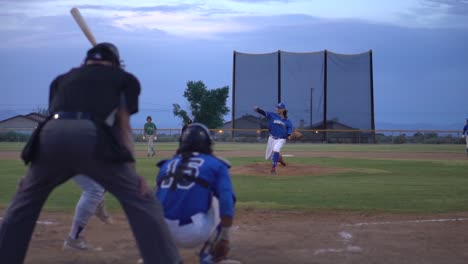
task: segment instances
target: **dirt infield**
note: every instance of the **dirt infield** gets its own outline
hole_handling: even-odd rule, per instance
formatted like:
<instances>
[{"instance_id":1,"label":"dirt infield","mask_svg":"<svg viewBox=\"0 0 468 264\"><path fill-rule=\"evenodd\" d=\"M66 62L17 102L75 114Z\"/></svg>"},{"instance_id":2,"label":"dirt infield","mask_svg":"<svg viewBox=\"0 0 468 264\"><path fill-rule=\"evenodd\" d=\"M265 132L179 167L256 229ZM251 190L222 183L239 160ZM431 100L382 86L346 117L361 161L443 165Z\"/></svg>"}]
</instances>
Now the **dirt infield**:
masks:
<instances>
[{"instance_id":1,"label":"dirt infield","mask_svg":"<svg viewBox=\"0 0 468 264\"><path fill-rule=\"evenodd\" d=\"M245 263L281 264L288 263L321 263L325 264L350 263L468 263L468 212L448 214L402 214L378 213L366 214L351 212L325 211L308 212L274 211L247 209L238 209L233 229L231 257ZM63 239L67 236L72 219L72 213L43 212L33 236L25 264L76 264L80 263L101 264L135 264L140 257L125 216L121 213L114 213L115 225L105 225L93 218L85 232L86 238L94 244L103 248L101 252L79 252L71 250L62 250ZM424 153L350 152L294 152L295 157L335 157L389 159L442 160L466 160L464 153ZM318 166L304 166L300 164L288 164L287 176L304 175L322 175L344 170L340 168L326 168ZM270 165L266 162L249 164L231 168L232 174L267 175ZM240 157L263 156L263 152L241 151L221 151L216 154L225 157ZM197 263L194 250L181 250L185 263ZM0 152L0 159L19 159L19 152ZM170 156L172 152L158 152L159 155ZM278 174L286 173L283 167L278 167ZM146 152L137 152L138 156L145 158ZM0 207L0 217L4 213Z\"/></svg>"},{"instance_id":2,"label":"dirt infield","mask_svg":"<svg viewBox=\"0 0 468 264\"><path fill-rule=\"evenodd\" d=\"M289 263L322 263L326 264L347 263L468 263L468 213L427 215L403 214L371 214L367 215L345 212L320 212L310 213L282 212L240 209L237 214L233 229L231 257L246 263L282 264ZM102 224L93 218L86 230L86 238L94 244L103 248L102 252L79 252L71 250L62 250L63 240L68 233L72 218L72 214L46 212L41 215L41 222L37 226L29 249L26 264L76 264L80 263L101 264L123 264L136 263L139 255L124 215L114 215L116 223L111 226ZM181 250L186 263L196 263L195 250Z\"/></svg>"}]
</instances>

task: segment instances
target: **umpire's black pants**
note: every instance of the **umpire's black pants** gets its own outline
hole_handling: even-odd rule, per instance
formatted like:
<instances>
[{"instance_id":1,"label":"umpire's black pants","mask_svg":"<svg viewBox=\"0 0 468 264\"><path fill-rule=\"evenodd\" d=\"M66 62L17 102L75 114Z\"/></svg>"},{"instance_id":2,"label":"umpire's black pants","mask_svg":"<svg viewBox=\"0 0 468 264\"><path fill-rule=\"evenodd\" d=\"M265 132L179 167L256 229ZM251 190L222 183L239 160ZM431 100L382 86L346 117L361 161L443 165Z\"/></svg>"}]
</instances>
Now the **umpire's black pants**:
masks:
<instances>
[{"instance_id":1,"label":"umpire's black pants","mask_svg":"<svg viewBox=\"0 0 468 264\"><path fill-rule=\"evenodd\" d=\"M150 193L141 194L142 183L135 170L131 164L106 162L96 159L96 130L94 124L88 120L51 120L44 126L40 136L38 155L31 164L26 174L21 181L11 203L7 209L0 227L0 263L17 264L23 263L27 250L37 219L46 200L53 189L75 175L80 174L88 175L100 184L117 198L125 211L145 264L162 264L181 263L181 258L164 222L162 207Z\"/></svg>"}]
</instances>

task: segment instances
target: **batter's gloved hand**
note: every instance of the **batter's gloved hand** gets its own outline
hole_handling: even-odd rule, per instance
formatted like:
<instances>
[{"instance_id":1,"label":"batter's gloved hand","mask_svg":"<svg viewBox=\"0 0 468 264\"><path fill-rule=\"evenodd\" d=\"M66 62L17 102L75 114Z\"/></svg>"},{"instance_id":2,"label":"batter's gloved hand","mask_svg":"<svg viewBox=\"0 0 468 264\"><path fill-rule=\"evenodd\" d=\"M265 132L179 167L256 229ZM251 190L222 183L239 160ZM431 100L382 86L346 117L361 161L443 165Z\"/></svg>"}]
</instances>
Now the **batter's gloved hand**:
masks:
<instances>
[{"instance_id":1,"label":"batter's gloved hand","mask_svg":"<svg viewBox=\"0 0 468 264\"><path fill-rule=\"evenodd\" d=\"M222 260L226 259L228 254L230 250L229 240L220 239L220 240L215 241L211 248L210 254L211 254L215 263Z\"/></svg>"}]
</instances>

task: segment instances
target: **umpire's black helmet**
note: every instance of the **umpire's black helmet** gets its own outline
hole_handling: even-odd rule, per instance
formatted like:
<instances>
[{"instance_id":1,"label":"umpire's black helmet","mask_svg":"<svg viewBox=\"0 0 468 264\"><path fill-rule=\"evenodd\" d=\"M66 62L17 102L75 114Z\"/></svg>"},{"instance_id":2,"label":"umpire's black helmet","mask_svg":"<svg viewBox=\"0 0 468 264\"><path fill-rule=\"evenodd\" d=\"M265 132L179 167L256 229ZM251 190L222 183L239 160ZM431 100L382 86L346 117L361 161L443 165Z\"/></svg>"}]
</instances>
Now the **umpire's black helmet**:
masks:
<instances>
[{"instance_id":1,"label":"umpire's black helmet","mask_svg":"<svg viewBox=\"0 0 468 264\"><path fill-rule=\"evenodd\" d=\"M118 49L114 44L108 42L104 42L98 44L89 50L88 50L85 61L90 60L105 61L109 61L113 63L113 65L121 67L120 66L121 63L120 56Z\"/></svg>"},{"instance_id":2,"label":"umpire's black helmet","mask_svg":"<svg viewBox=\"0 0 468 264\"><path fill-rule=\"evenodd\" d=\"M179 148L177 152L178 154L189 152L198 152L206 154L212 154L213 150L212 149L213 141L211 137L209 129L204 125L200 123L192 123L186 127L182 133L180 140Z\"/></svg>"}]
</instances>

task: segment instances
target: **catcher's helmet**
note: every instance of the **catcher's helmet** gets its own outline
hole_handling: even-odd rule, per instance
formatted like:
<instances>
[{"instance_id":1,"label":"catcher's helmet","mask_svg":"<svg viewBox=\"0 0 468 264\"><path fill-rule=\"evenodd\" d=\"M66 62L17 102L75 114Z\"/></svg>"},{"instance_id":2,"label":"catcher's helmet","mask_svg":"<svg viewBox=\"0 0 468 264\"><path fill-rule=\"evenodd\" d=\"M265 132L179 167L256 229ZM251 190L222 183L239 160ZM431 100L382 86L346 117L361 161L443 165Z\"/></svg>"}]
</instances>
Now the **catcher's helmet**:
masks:
<instances>
[{"instance_id":1,"label":"catcher's helmet","mask_svg":"<svg viewBox=\"0 0 468 264\"><path fill-rule=\"evenodd\" d=\"M192 123L185 128L180 138L180 142L179 147L177 153L192 152L198 152L206 154L212 154L212 146L213 142L210 133L209 129L204 125L200 123Z\"/></svg>"},{"instance_id":2,"label":"catcher's helmet","mask_svg":"<svg viewBox=\"0 0 468 264\"><path fill-rule=\"evenodd\" d=\"M279 103L275 106L280 109L286 109L286 107L284 103L282 102Z\"/></svg>"},{"instance_id":3,"label":"catcher's helmet","mask_svg":"<svg viewBox=\"0 0 468 264\"><path fill-rule=\"evenodd\" d=\"M109 61L113 63L113 65L118 66L120 67L121 63L120 56L119 52L117 48L114 44L106 42L103 42L98 44L89 50L88 50L85 61L90 60L105 61Z\"/></svg>"}]
</instances>

